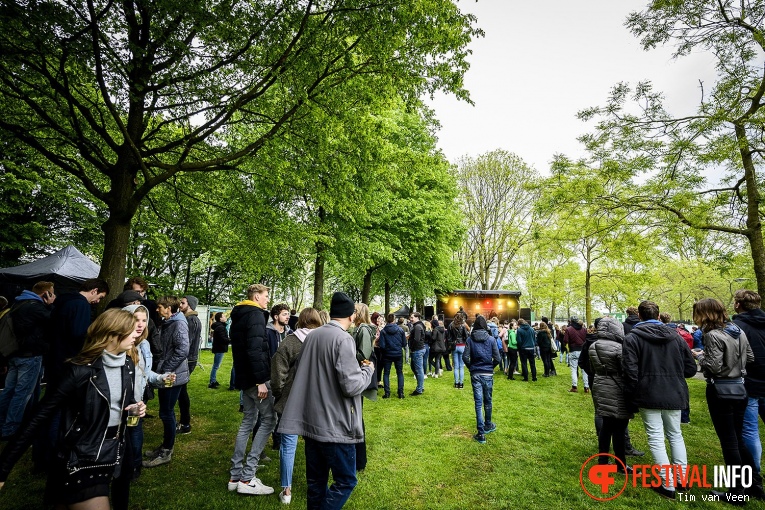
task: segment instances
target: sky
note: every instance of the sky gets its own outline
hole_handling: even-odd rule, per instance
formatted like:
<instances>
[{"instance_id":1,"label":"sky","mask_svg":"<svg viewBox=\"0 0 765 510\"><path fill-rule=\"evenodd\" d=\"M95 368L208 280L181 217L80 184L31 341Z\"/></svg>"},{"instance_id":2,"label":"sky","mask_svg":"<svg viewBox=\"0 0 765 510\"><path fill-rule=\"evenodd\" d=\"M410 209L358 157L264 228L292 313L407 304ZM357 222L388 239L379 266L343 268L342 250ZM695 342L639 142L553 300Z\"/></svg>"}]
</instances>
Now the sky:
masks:
<instances>
[{"instance_id":1,"label":"sky","mask_svg":"<svg viewBox=\"0 0 765 510\"><path fill-rule=\"evenodd\" d=\"M653 81L655 90L664 92L668 111L676 115L694 112L701 96L699 80L710 90L715 75L711 56L700 52L674 61L671 46L644 51L638 39L623 25L627 15L648 5L648 0L460 0L457 5L462 11L474 14L485 36L471 42L470 69L466 74L464 83L474 102L473 106L450 95L439 94L427 102L441 123L438 146L453 164L462 156L475 156L498 148L513 152L542 173L547 175L553 155L559 153L574 158L585 156L577 137L592 130L592 123L584 123L576 118L577 112L588 107L604 105L612 87L620 82L636 83L645 80Z\"/></svg>"}]
</instances>

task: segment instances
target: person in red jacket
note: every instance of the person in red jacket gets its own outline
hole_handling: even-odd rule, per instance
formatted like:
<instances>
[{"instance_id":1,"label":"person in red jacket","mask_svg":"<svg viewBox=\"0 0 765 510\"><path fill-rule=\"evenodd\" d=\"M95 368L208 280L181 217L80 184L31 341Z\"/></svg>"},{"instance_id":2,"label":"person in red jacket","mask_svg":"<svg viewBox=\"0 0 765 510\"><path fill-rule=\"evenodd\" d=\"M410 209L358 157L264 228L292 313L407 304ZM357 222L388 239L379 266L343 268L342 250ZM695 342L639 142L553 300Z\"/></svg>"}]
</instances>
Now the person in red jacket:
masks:
<instances>
[{"instance_id":1,"label":"person in red jacket","mask_svg":"<svg viewBox=\"0 0 765 510\"><path fill-rule=\"evenodd\" d=\"M569 322L569 326L565 329L564 338L564 343L568 346L572 385L570 392L578 392L578 368L580 355L587 336L587 329L583 327L582 321L577 316L572 316ZM582 370L582 378L584 385L584 392L589 394L589 383L587 374Z\"/></svg>"}]
</instances>

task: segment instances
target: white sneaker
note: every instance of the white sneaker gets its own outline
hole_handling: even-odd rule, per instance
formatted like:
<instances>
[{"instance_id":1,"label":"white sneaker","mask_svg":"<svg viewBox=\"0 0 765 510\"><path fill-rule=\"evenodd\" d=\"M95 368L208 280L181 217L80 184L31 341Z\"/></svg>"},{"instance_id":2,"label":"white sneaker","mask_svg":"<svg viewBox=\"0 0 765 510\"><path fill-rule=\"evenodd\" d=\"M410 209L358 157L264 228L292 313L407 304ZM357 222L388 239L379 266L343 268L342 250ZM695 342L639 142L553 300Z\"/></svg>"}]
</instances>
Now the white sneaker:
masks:
<instances>
[{"instance_id":1,"label":"white sneaker","mask_svg":"<svg viewBox=\"0 0 765 510\"><path fill-rule=\"evenodd\" d=\"M238 481L229 480L227 486L228 491L236 491L239 481L237 480Z\"/></svg>"},{"instance_id":2,"label":"white sneaker","mask_svg":"<svg viewBox=\"0 0 765 510\"><path fill-rule=\"evenodd\" d=\"M265 486L258 478L254 477L248 483L238 482L236 489L238 493L242 494L257 495L266 495L271 494L275 491L272 487Z\"/></svg>"},{"instance_id":3,"label":"white sneaker","mask_svg":"<svg viewBox=\"0 0 765 510\"><path fill-rule=\"evenodd\" d=\"M291 494L289 495L285 495L283 490L282 492L280 492L278 496L281 503L286 504L290 504L291 502Z\"/></svg>"}]
</instances>

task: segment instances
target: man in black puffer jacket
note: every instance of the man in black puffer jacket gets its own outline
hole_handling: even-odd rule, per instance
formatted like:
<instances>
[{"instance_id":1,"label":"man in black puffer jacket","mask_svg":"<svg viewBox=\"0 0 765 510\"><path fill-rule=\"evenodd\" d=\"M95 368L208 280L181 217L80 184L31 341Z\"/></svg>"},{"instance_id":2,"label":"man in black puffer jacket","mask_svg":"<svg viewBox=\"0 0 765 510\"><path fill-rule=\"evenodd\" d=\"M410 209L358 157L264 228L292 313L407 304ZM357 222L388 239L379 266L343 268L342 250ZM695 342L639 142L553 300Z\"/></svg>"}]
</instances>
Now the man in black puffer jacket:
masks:
<instances>
[{"instance_id":1,"label":"man in black puffer jacket","mask_svg":"<svg viewBox=\"0 0 765 510\"><path fill-rule=\"evenodd\" d=\"M738 315L733 315L733 322L739 326L745 333L755 357L755 361L746 365L745 387L748 395L748 405L744 415L743 432L743 440L746 447L753 456L756 468L759 472L761 468L762 447L759 432L758 416L762 416L765 421L765 313L761 308L761 296L756 292L749 290L738 290L734 297L734 308Z\"/></svg>"},{"instance_id":2,"label":"man in black puffer jacket","mask_svg":"<svg viewBox=\"0 0 765 510\"><path fill-rule=\"evenodd\" d=\"M235 306L231 313L230 337L235 370L235 386L242 391L244 414L236 439L228 487L229 491L236 491L241 494L262 495L273 493L273 488L266 486L255 476L261 454L269 436L274 429L276 422L270 385L270 353L266 333L266 313L269 297L269 288L259 284L249 286L247 293L248 298ZM252 443L250 451L245 463L246 445L260 415L261 421Z\"/></svg>"},{"instance_id":3,"label":"man in black puffer jacket","mask_svg":"<svg viewBox=\"0 0 765 510\"><path fill-rule=\"evenodd\" d=\"M683 470L687 469L687 454L680 423L681 410L687 407L689 395L685 378L693 377L696 372L696 364L686 343L676 331L659 321L659 307L651 301L642 301L637 309L641 322L635 325L624 341L622 362L625 399L630 410L639 409L655 465L670 465L664 441L665 435L669 443L672 456L672 464ZM661 471L662 486L652 488L661 495L670 499L675 499L675 480L672 472Z\"/></svg>"}]
</instances>

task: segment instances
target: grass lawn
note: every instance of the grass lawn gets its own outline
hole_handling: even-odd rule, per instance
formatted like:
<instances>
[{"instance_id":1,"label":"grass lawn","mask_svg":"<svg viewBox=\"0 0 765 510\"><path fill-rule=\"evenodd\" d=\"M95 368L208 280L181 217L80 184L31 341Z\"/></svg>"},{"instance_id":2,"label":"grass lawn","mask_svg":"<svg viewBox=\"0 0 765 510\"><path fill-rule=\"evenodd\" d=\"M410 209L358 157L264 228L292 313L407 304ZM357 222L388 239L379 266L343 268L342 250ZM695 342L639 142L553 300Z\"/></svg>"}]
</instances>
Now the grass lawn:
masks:
<instances>
[{"instance_id":1,"label":"grass lawn","mask_svg":"<svg viewBox=\"0 0 765 510\"><path fill-rule=\"evenodd\" d=\"M569 369L555 362L559 375L530 384L495 376L493 418L498 428L483 446L473 441L475 417L469 378L464 390L454 390L452 372L445 372L443 378L426 380L424 396L410 397L416 382L406 366L406 397L364 403L369 463L345 508L352 509L587 509L600 504L612 509L648 509L680 506L697 509L724 508L726 503L702 501L702 488L690 491L697 501L670 502L647 489L628 486L622 495L608 503L598 503L588 497L579 486L579 473L583 462L598 450L593 421L593 405L589 395L568 393L570 386ZM238 392L226 391L231 364L230 353L219 371L220 390L207 389L209 372L198 368L191 377L192 434L177 437L172 464L145 470L132 488L131 509L283 509L276 496L280 489L278 453L270 449L270 440L265 451L273 460L258 471L258 478L276 490L273 496L244 496L226 491L230 456L241 417L238 409ZM704 380L690 379L692 424L682 426L690 464L709 465L709 481L713 464L723 464L720 446L712 426L704 398ZM0 509L41 509L44 479L31 477L29 453L17 464L0 496ZM306 508L303 442L299 442L293 482L293 508ZM628 462L651 463L640 417L629 425L634 445L647 453L643 458L628 458ZM158 417L145 421L145 450L161 443L162 427ZM212 354L203 351L200 361L208 371L212 362ZM149 402L149 414L158 415L157 399ZM752 500L747 507L765 509L765 505Z\"/></svg>"}]
</instances>

